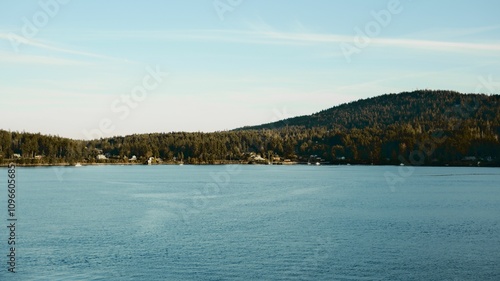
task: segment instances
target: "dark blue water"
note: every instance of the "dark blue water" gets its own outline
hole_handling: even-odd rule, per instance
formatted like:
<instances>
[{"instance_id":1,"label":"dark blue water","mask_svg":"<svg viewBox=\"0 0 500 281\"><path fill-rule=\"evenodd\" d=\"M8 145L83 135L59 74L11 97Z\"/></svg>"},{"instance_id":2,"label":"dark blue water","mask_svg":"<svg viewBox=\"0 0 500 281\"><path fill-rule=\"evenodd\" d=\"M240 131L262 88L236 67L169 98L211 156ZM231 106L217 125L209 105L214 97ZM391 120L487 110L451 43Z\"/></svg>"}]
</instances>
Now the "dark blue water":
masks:
<instances>
[{"instance_id":1,"label":"dark blue water","mask_svg":"<svg viewBox=\"0 0 500 281\"><path fill-rule=\"evenodd\" d=\"M1 227L0 280L500 280L500 169L481 168L417 168L357 166L103 166L73 168L18 168L17 245L17 274L7 273L7 228ZM7 225L6 187L0 192L2 225ZM0 180L6 182L7 171L0 168Z\"/></svg>"}]
</instances>

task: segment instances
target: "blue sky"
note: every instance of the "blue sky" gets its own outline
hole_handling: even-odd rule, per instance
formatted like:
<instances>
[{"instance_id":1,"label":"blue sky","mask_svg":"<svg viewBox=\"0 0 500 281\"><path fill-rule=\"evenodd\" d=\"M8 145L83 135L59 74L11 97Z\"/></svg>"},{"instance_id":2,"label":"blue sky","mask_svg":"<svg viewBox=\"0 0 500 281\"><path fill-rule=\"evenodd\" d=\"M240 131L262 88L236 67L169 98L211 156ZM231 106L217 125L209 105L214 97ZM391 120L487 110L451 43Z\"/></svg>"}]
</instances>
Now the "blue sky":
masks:
<instances>
[{"instance_id":1,"label":"blue sky","mask_svg":"<svg viewBox=\"0 0 500 281\"><path fill-rule=\"evenodd\" d=\"M475 92L498 93L500 77L500 1L423 1L409 0L339 1L329 0L307 1L222 0L134 1L61 0L17 1L10 0L0 3L0 128L18 131L37 132L81 139L93 137L153 132L188 131L215 131L275 121L283 118L313 113L342 103L384 94L419 89L447 89L470 93ZM145 89L143 82L155 71L162 77Z\"/></svg>"}]
</instances>

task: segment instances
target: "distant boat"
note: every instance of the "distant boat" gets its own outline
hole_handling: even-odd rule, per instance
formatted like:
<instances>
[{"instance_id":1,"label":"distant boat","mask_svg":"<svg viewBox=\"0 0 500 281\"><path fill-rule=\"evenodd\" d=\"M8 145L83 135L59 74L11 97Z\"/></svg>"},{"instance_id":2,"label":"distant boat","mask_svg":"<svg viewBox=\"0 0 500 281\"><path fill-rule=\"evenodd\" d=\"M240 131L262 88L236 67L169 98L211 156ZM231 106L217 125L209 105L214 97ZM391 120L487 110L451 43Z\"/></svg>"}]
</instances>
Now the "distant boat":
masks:
<instances>
[{"instance_id":1,"label":"distant boat","mask_svg":"<svg viewBox=\"0 0 500 281\"><path fill-rule=\"evenodd\" d=\"M319 166L320 164L321 166L320 162L316 162L315 165Z\"/></svg>"},{"instance_id":2,"label":"distant boat","mask_svg":"<svg viewBox=\"0 0 500 281\"><path fill-rule=\"evenodd\" d=\"M79 162L75 164L75 167L82 167L81 162L80 164Z\"/></svg>"},{"instance_id":3,"label":"distant boat","mask_svg":"<svg viewBox=\"0 0 500 281\"><path fill-rule=\"evenodd\" d=\"M400 166L405 166L404 163L401 163Z\"/></svg>"}]
</instances>

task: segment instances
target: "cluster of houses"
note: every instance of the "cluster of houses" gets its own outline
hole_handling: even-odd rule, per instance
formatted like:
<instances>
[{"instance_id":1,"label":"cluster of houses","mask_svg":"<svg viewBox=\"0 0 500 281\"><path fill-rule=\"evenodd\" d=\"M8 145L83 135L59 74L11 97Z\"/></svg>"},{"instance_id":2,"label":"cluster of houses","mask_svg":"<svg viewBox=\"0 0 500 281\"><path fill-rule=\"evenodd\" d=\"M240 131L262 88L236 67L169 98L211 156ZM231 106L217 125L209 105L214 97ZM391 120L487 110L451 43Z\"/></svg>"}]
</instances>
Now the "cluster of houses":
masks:
<instances>
[{"instance_id":1,"label":"cluster of houses","mask_svg":"<svg viewBox=\"0 0 500 281\"><path fill-rule=\"evenodd\" d=\"M296 164L298 163L289 159L284 159L277 155L270 156L268 159L264 158L259 154L254 153L256 152L251 152L246 155L247 157L248 163L253 164L265 164L272 165L270 164L283 165L289 165Z\"/></svg>"},{"instance_id":2,"label":"cluster of houses","mask_svg":"<svg viewBox=\"0 0 500 281\"><path fill-rule=\"evenodd\" d=\"M21 154L15 153L12 155L14 159L20 159L22 158ZM35 154L34 159L37 159L38 160L43 158L45 156L40 155L36 155Z\"/></svg>"},{"instance_id":3,"label":"cluster of houses","mask_svg":"<svg viewBox=\"0 0 500 281\"><path fill-rule=\"evenodd\" d=\"M149 157L144 164L150 165L156 163L156 164L164 162L163 161L161 158ZM108 160L110 156L108 156L110 155L100 154L96 156L96 160ZM139 160L137 157L138 156L133 155L132 157L128 159L128 161L133 162L135 162Z\"/></svg>"},{"instance_id":4,"label":"cluster of houses","mask_svg":"<svg viewBox=\"0 0 500 281\"><path fill-rule=\"evenodd\" d=\"M295 160L281 158L279 155L271 155L266 159L260 154L253 152L245 153L245 158L247 159L247 163L251 164L286 165L298 164L298 162L303 163L319 165L325 163L325 160L317 155L311 155L308 157L296 157ZM490 156L486 157L466 156L461 159L461 163L477 163L478 166L483 162L492 162L494 159ZM99 161L116 160L120 160L119 156L113 156L108 153L104 154L102 150L97 150L96 148L95 160ZM39 160L45 157L42 155L37 155L28 157L24 157L19 153L13 153L11 159L35 159ZM164 163L161 158L150 157L145 160L142 158L143 164L150 165ZM121 159L127 161L134 163L142 160L135 155L133 155L129 158ZM342 156L337 156L336 161L346 161L346 158ZM182 164L182 160L179 161L175 156L172 161ZM0 154L1 159L3 155Z\"/></svg>"}]
</instances>

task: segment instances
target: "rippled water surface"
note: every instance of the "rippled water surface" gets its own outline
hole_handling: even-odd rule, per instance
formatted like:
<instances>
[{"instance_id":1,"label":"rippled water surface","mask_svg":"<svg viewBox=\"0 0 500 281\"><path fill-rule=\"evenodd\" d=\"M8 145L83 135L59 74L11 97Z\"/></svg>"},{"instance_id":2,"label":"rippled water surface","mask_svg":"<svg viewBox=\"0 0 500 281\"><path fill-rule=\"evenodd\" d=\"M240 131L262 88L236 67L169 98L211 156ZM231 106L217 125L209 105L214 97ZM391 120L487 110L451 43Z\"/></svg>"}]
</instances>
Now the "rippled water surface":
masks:
<instances>
[{"instance_id":1,"label":"rippled water surface","mask_svg":"<svg viewBox=\"0 0 500 281\"><path fill-rule=\"evenodd\" d=\"M500 280L500 170L487 168L426 168L351 166L186 166L104 166L60 168L18 168L18 194L16 239L17 274L7 273L7 229L1 230L1 280ZM1 220L7 226L7 193L3 187L0 197L2 203ZM7 180L7 169L0 169L0 177Z\"/></svg>"}]
</instances>

